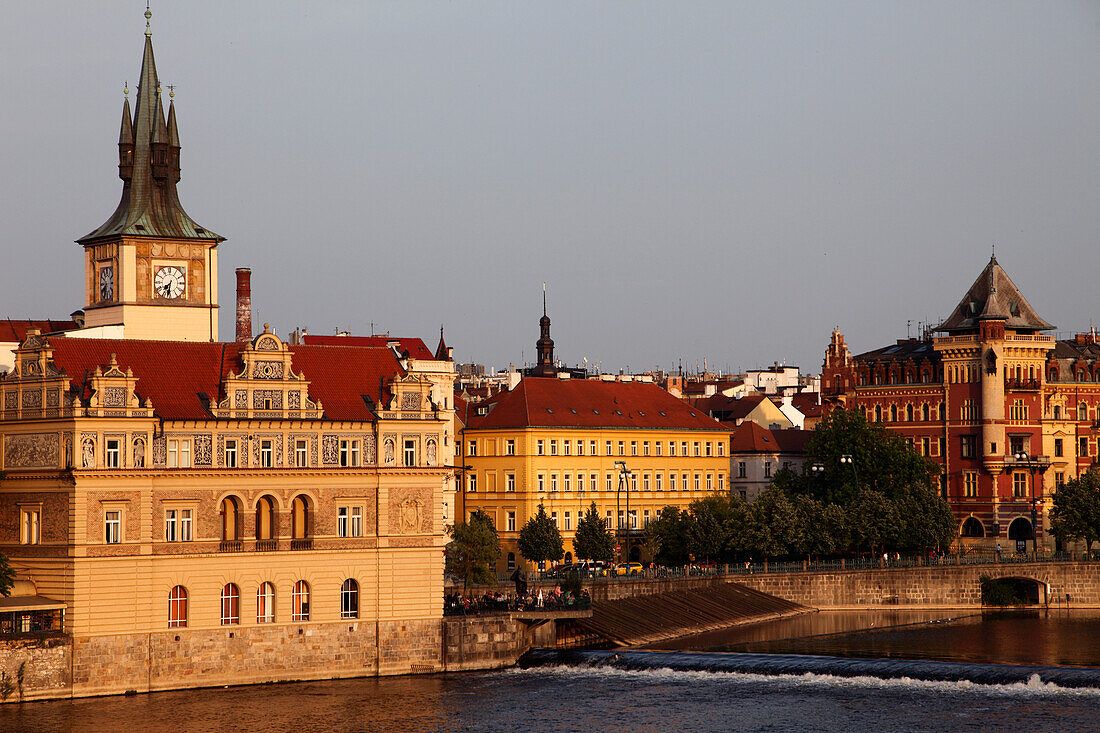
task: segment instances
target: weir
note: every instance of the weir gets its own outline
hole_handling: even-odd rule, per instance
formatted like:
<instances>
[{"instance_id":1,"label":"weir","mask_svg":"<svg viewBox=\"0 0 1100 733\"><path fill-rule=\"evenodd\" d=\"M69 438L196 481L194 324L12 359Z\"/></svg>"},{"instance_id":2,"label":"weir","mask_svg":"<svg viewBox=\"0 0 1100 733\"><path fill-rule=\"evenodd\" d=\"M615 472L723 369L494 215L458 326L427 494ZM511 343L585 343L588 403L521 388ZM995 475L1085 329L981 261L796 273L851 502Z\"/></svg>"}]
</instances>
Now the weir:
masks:
<instances>
[{"instance_id":1,"label":"weir","mask_svg":"<svg viewBox=\"0 0 1100 733\"><path fill-rule=\"evenodd\" d=\"M848 678L863 677L948 682L967 682L990 685L1029 684L1037 680L1067 688L1100 688L1100 667L1057 667L1034 665L1009 665L897 659L858 659L820 656L780 654L707 653L640 651L593 651L534 649L521 658L520 666L524 668L547 666L603 667L627 670L669 670L686 672L744 673L770 676L791 675L829 675Z\"/></svg>"}]
</instances>

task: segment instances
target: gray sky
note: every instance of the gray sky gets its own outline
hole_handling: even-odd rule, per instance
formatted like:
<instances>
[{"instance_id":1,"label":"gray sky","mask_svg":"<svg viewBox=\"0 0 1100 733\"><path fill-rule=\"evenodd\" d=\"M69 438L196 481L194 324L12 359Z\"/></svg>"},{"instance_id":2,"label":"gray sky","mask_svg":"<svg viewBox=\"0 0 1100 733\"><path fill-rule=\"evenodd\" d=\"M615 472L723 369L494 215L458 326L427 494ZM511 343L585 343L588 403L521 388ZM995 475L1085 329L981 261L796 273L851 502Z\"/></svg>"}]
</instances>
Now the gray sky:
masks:
<instances>
[{"instance_id":1,"label":"gray sky","mask_svg":"<svg viewBox=\"0 0 1100 733\"><path fill-rule=\"evenodd\" d=\"M174 84L182 145L181 201L194 220L228 238L219 248L222 338L232 338L233 268L252 266L254 322L270 321L282 335L301 325L316 333L385 331L422 337L433 347L442 321L457 359L499 366L533 360L543 280L547 281L557 355L572 365L585 357L609 370L695 365L740 369L783 361L817 372L832 328L839 325L855 352L876 348L906 335L906 323L944 318L988 260L990 247L1040 315L1067 333L1099 321L1096 273L1100 271L1100 3L1094 2L604 2L188 2L153 2L153 39L161 83ZM0 34L0 219L5 223L0 317L62 317L82 305L80 237L106 220L118 202L117 138L124 80L136 85L144 33L143 2L3 1Z\"/></svg>"}]
</instances>

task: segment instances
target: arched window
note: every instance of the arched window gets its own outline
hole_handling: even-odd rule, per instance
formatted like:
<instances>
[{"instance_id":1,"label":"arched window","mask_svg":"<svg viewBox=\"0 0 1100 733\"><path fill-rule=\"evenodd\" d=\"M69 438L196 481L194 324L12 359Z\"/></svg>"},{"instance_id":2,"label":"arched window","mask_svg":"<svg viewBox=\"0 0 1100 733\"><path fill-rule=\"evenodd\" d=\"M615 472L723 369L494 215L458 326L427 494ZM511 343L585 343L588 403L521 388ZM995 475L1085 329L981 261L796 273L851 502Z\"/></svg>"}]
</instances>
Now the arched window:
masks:
<instances>
[{"instance_id":1,"label":"arched window","mask_svg":"<svg viewBox=\"0 0 1100 733\"><path fill-rule=\"evenodd\" d=\"M984 537L984 529L982 524L976 517L968 517L963 524L961 532L961 537L976 538Z\"/></svg>"},{"instance_id":2,"label":"arched window","mask_svg":"<svg viewBox=\"0 0 1100 733\"><path fill-rule=\"evenodd\" d=\"M168 627L185 627L187 623L188 607L187 609L188 597L186 589L182 586L177 585L172 588L169 595L168 604Z\"/></svg>"},{"instance_id":3,"label":"arched window","mask_svg":"<svg viewBox=\"0 0 1100 733\"><path fill-rule=\"evenodd\" d=\"M1011 522L1008 531L1008 539L1013 540L1025 540L1032 539L1031 523L1026 519L1022 517L1018 517Z\"/></svg>"},{"instance_id":4,"label":"arched window","mask_svg":"<svg viewBox=\"0 0 1100 733\"><path fill-rule=\"evenodd\" d=\"M511 571L515 570L516 564L516 557L514 552L509 552L507 555L507 570Z\"/></svg>"},{"instance_id":5,"label":"arched window","mask_svg":"<svg viewBox=\"0 0 1100 733\"><path fill-rule=\"evenodd\" d=\"M348 619L359 617L359 587L357 581L350 579L345 580L341 587L341 618Z\"/></svg>"},{"instance_id":6,"label":"arched window","mask_svg":"<svg viewBox=\"0 0 1100 733\"><path fill-rule=\"evenodd\" d=\"M221 591L221 625L238 625L240 622L240 610L239 606L240 598L240 594L238 586L232 582L224 585Z\"/></svg>"},{"instance_id":7,"label":"arched window","mask_svg":"<svg viewBox=\"0 0 1100 733\"><path fill-rule=\"evenodd\" d=\"M1061 406L1055 405L1053 408L1053 420L1062 420L1061 411Z\"/></svg>"},{"instance_id":8,"label":"arched window","mask_svg":"<svg viewBox=\"0 0 1100 733\"><path fill-rule=\"evenodd\" d=\"M875 405L874 410L874 418L875 422L882 422L882 409L880 405Z\"/></svg>"},{"instance_id":9,"label":"arched window","mask_svg":"<svg viewBox=\"0 0 1100 733\"><path fill-rule=\"evenodd\" d=\"M921 417L924 422L928 422L930 419L930 406L926 403L922 405L921 412Z\"/></svg>"},{"instance_id":10,"label":"arched window","mask_svg":"<svg viewBox=\"0 0 1100 733\"><path fill-rule=\"evenodd\" d=\"M292 500L291 511L292 538L297 539L305 539L308 535L309 527L308 504L305 495L299 495Z\"/></svg>"},{"instance_id":11,"label":"arched window","mask_svg":"<svg viewBox=\"0 0 1100 733\"><path fill-rule=\"evenodd\" d=\"M936 419L939 421L943 421L945 418L945 411L944 404L945 403L941 402L937 404Z\"/></svg>"},{"instance_id":12,"label":"arched window","mask_svg":"<svg viewBox=\"0 0 1100 733\"><path fill-rule=\"evenodd\" d=\"M221 503L220 512L222 516L222 541L234 541L240 539L240 508L237 500L233 497L226 497Z\"/></svg>"},{"instance_id":13,"label":"arched window","mask_svg":"<svg viewBox=\"0 0 1100 733\"><path fill-rule=\"evenodd\" d=\"M256 540L269 540L274 538L276 525L275 516L275 504L273 498L269 496L264 496L259 499L256 508Z\"/></svg>"},{"instance_id":14,"label":"arched window","mask_svg":"<svg viewBox=\"0 0 1100 733\"><path fill-rule=\"evenodd\" d=\"M273 623L275 620L275 590L273 585L269 582L264 582L259 587L257 593L257 623Z\"/></svg>"},{"instance_id":15,"label":"arched window","mask_svg":"<svg viewBox=\"0 0 1100 733\"><path fill-rule=\"evenodd\" d=\"M898 422L898 410L897 405L891 405L889 409L890 421L893 422Z\"/></svg>"},{"instance_id":16,"label":"arched window","mask_svg":"<svg viewBox=\"0 0 1100 733\"><path fill-rule=\"evenodd\" d=\"M303 580L299 580L294 584L292 599L292 620L297 621L308 621L310 618L310 588L307 582Z\"/></svg>"},{"instance_id":17,"label":"arched window","mask_svg":"<svg viewBox=\"0 0 1100 733\"><path fill-rule=\"evenodd\" d=\"M1078 405L1078 420L1083 421L1088 420L1088 408L1086 403L1080 402Z\"/></svg>"},{"instance_id":18,"label":"arched window","mask_svg":"<svg viewBox=\"0 0 1100 733\"><path fill-rule=\"evenodd\" d=\"M906 405L906 421L910 422L914 421L914 408L911 403Z\"/></svg>"}]
</instances>

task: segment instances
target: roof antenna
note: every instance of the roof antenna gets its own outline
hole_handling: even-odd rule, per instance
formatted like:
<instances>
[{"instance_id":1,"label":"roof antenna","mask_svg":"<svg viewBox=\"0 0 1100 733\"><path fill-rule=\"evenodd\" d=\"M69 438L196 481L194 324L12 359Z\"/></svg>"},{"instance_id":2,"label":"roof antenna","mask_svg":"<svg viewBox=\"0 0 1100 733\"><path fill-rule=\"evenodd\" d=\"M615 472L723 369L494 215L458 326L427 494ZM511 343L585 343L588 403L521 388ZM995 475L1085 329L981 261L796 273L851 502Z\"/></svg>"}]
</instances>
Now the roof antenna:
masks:
<instances>
[{"instance_id":1,"label":"roof antenna","mask_svg":"<svg viewBox=\"0 0 1100 733\"><path fill-rule=\"evenodd\" d=\"M547 315L546 298L546 283L547 282L543 281L543 301L544 311L543 315L545 316Z\"/></svg>"},{"instance_id":2,"label":"roof antenna","mask_svg":"<svg viewBox=\"0 0 1100 733\"><path fill-rule=\"evenodd\" d=\"M146 25L146 31L145 33L146 37L151 37L150 21L152 14L149 8L149 4L148 0L147 0L147 4L146 9L144 16L147 22Z\"/></svg>"}]
</instances>

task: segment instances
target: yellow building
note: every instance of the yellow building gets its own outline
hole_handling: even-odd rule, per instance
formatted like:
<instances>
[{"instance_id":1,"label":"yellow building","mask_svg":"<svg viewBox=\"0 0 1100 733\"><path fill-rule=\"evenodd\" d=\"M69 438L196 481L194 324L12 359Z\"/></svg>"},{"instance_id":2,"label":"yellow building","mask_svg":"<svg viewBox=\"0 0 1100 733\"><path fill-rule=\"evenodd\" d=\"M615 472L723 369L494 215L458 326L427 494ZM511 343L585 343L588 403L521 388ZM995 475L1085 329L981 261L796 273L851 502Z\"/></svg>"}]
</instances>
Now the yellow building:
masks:
<instances>
[{"instance_id":1,"label":"yellow building","mask_svg":"<svg viewBox=\"0 0 1100 733\"><path fill-rule=\"evenodd\" d=\"M148 31L134 119L125 103L119 156L124 198L109 222L84 238L89 329L46 337L32 327L16 349L12 370L0 378L0 548L17 572L19 596L0 607L0 635L48 631L70 636L68 662L41 679L37 663L28 666L28 686L44 697L433 670L440 668L443 583L443 492L453 475L453 363L432 354L419 339L346 339L338 343L287 344L268 329L252 339L249 313L242 313L245 336L234 343L216 342L216 245L220 240L185 216L175 194L179 157L174 112L165 124Z\"/></svg>"},{"instance_id":2,"label":"yellow building","mask_svg":"<svg viewBox=\"0 0 1100 733\"><path fill-rule=\"evenodd\" d=\"M667 504L685 507L696 499L728 491L728 429L651 382L527 376L514 389L466 407L461 437L463 474L461 517L479 509L491 515L501 537L502 555L497 571L504 574L520 562L517 544L519 531L541 502L562 532L567 561L572 560L572 541L576 524L593 501L608 525L619 530L621 554L624 558L645 558L640 538L646 523L656 518ZM629 474L620 476L623 463Z\"/></svg>"}]
</instances>

